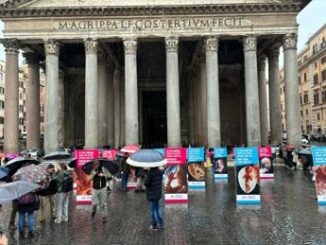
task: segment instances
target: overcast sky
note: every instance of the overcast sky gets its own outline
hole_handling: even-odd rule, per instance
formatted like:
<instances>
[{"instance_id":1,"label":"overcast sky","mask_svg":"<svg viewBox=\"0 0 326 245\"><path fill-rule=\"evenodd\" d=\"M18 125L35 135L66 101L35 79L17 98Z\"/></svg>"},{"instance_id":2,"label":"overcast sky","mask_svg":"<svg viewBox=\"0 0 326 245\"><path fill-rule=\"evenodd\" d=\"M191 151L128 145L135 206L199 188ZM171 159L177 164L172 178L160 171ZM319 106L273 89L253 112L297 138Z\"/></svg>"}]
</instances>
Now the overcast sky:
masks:
<instances>
[{"instance_id":1,"label":"overcast sky","mask_svg":"<svg viewBox=\"0 0 326 245\"><path fill-rule=\"evenodd\" d=\"M325 24L326 24L326 16L325 12L326 8L326 0L313 0L298 16L297 20L299 24L299 34L298 47L299 51L303 48L306 42L309 38L312 35L321 27ZM3 47L4 46L0 45L0 59L4 59L4 54ZM3 24L0 20L0 24L1 36L2 37Z\"/></svg>"}]
</instances>

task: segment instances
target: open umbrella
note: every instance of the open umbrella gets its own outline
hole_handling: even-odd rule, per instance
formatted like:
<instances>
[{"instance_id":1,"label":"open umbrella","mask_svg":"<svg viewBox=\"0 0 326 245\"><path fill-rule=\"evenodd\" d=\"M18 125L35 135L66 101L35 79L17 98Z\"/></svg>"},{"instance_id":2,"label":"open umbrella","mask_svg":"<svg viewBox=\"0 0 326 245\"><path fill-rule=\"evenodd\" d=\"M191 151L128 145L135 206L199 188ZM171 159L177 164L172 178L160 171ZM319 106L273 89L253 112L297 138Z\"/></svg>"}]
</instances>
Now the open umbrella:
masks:
<instances>
[{"instance_id":1,"label":"open umbrella","mask_svg":"<svg viewBox=\"0 0 326 245\"><path fill-rule=\"evenodd\" d=\"M75 158L71 159L68 161L68 166L71 168L76 168L77 163L77 159Z\"/></svg>"},{"instance_id":2,"label":"open umbrella","mask_svg":"<svg viewBox=\"0 0 326 245\"><path fill-rule=\"evenodd\" d=\"M34 164L36 165L40 163L38 160L34 159L21 157L16 157L18 158L15 158L6 163L5 167L9 169L9 171L8 175L11 176L20 168L25 164Z\"/></svg>"},{"instance_id":3,"label":"open umbrella","mask_svg":"<svg viewBox=\"0 0 326 245\"><path fill-rule=\"evenodd\" d=\"M16 181L14 182L2 184L0 186L0 204L14 200L19 198L19 197L36 190L39 189L39 185L33 183L22 181Z\"/></svg>"},{"instance_id":4,"label":"open umbrella","mask_svg":"<svg viewBox=\"0 0 326 245\"><path fill-rule=\"evenodd\" d=\"M109 172L113 175L119 172L119 165L114 162L114 161L107 159L95 159L86 163L82 166L82 170L87 174L89 175L93 169L93 164L94 166L95 161L99 161L102 167L106 168Z\"/></svg>"},{"instance_id":5,"label":"open umbrella","mask_svg":"<svg viewBox=\"0 0 326 245\"><path fill-rule=\"evenodd\" d=\"M168 162L167 161L162 154L155 150L147 149L141 149L143 150L139 150L133 154L127 159L127 163L132 166L137 167L159 167L164 165Z\"/></svg>"},{"instance_id":6,"label":"open umbrella","mask_svg":"<svg viewBox=\"0 0 326 245\"><path fill-rule=\"evenodd\" d=\"M126 153L133 153L139 150L141 148L137 145L127 145L120 150L120 151Z\"/></svg>"},{"instance_id":7,"label":"open umbrella","mask_svg":"<svg viewBox=\"0 0 326 245\"><path fill-rule=\"evenodd\" d=\"M8 175L9 171L10 170L5 167L0 167L0 180Z\"/></svg>"},{"instance_id":8,"label":"open umbrella","mask_svg":"<svg viewBox=\"0 0 326 245\"><path fill-rule=\"evenodd\" d=\"M73 154L72 156L71 154L64 151L55 151L57 152L53 152L48 154L43 157L44 160L64 160L68 159L73 158Z\"/></svg>"},{"instance_id":9,"label":"open umbrella","mask_svg":"<svg viewBox=\"0 0 326 245\"><path fill-rule=\"evenodd\" d=\"M50 179L50 177L46 170L47 169L43 167L45 166L35 165L28 165L28 166L20 168L14 175L13 178L15 180L19 180L23 181L30 182L40 185L41 188L46 188L49 183Z\"/></svg>"}]
</instances>

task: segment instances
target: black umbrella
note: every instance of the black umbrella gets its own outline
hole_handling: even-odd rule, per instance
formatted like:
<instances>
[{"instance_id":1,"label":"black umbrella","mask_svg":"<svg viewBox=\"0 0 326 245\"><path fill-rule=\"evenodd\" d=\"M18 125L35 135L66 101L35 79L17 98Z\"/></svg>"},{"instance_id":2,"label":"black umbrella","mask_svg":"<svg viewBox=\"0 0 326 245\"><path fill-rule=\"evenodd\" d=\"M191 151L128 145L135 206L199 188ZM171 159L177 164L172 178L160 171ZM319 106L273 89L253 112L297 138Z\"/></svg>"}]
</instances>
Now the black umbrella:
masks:
<instances>
[{"instance_id":1,"label":"black umbrella","mask_svg":"<svg viewBox=\"0 0 326 245\"><path fill-rule=\"evenodd\" d=\"M11 176L15 174L15 172L25 164L33 164L37 165L41 162L37 160L36 159L20 157L17 157L7 162L5 166L9 171L8 176Z\"/></svg>"},{"instance_id":2,"label":"black umbrella","mask_svg":"<svg viewBox=\"0 0 326 245\"><path fill-rule=\"evenodd\" d=\"M89 175L93 169L93 168L95 161L99 161L102 167L106 168L109 172L113 175L119 172L119 165L114 162L114 161L107 159L95 159L86 163L82 166L82 170L87 174Z\"/></svg>"},{"instance_id":3,"label":"black umbrella","mask_svg":"<svg viewBox=\"0 0 326 245\"><path fill-rule=\"evenodd\" d=\"M72 157L74 156L69 153L62 151L55 151L57 152L53 152L48 154L43 157L44 160L66 160L70 158L74 158Z\"/></svg>"},{"instance_id":4,"label":"black umbrella","mask_svg":"<svg viewBox=\"0 0 326 245\"><path fill-rule=\"evenodd\" d=\"M73 160L72 158L69 162L68 160L68 166L71 168L76 168L77 160L75 157Z\"/></svg>"}]
</instances>

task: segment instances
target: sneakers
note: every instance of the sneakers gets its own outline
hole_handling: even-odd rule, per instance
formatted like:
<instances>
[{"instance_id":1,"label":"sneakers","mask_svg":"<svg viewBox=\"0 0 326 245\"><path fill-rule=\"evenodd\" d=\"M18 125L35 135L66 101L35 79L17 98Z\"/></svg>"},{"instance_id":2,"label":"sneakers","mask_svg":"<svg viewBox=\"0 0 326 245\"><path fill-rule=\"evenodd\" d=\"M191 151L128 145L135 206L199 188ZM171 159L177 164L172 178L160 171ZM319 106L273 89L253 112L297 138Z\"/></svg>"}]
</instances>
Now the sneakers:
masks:
<instances>
[{"instance_id":1,"label":"sneakers","mask_svg":"<svg viewBox=\"0 0 326 245\"><path fill-rule=\"evenodd\" d=\"M24 239L25 238L24 231L19 231L19 237L20 239Z\"/></svg>"},{"instance_id":2,"label":"sneakers","mask_svg":"<svg viewBox=\"0 0 326 245\"><path fill-rule=\"evenodd\" d=\"M154 226L155 225L150 225L148 229L151 231L158 231L158 227Z\"/></svg>"},{"instance_id":3,"label":"sneakers","mask_svg":"<svg viewBox=\"0 0 326 245\"><path fill-rule=\"evenodd\" d=\"M29 231L29 236L30 238L34 238L35 235L33 231Z\"/></svg>"},{"instance_id":4,"label":"sneakers","mask_svg":"<svg viewBox=\"0 0 326 245\"><path fill-rule=\"evenodd\" d=\"M164 228L165 230L164 225L161 225L157 227L159 230L164 230Z\"/></svg>"},{"instance_id":5,"label":"sneakers","mask_svg":"<svg viewBox=\"0 0 326 245\"><path fill-rule=\"evenodd\" d=\"M91 218L94 219L95 217L96 212L94 210L91 215Z\"/></svg>"},{"instance_id":6,"label":"sneakers","mask_svg":"<svg viewBox=\"0 0 326 245\"><path fill-rule=\"evenodd\" d=\"M58 224L62 223L61 222L60 220L56 219L53 221Z\"/></svg>"}]
</instances>

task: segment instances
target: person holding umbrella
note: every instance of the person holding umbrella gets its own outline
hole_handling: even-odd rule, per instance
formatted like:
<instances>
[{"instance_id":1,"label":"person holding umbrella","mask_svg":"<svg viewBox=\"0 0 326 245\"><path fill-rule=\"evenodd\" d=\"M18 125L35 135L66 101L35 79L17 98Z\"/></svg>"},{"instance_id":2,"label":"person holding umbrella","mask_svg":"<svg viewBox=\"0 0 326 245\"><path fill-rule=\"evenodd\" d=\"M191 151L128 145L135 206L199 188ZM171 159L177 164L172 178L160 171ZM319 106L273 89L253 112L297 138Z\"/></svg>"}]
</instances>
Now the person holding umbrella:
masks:
<instances>
[{"instance_id":1,"label":"person holding umbrella","mask_svg":"<svg viewBox=\"0 0 326 245\"><path fill-rule=\"evenodd\" d=\"M107 178L111 178L112 176L110 172L106 168L102 167L100 161L96 160L93 165L93 169L88 177L89 181L93 181L92 196L92 205L93 203L92 212L92 219L94 218L97 211L97 205L102 210L103 214L103 223L106 223L108 214L107 213L107 199L106 184Z\"/></svg>"}]
</instances>

